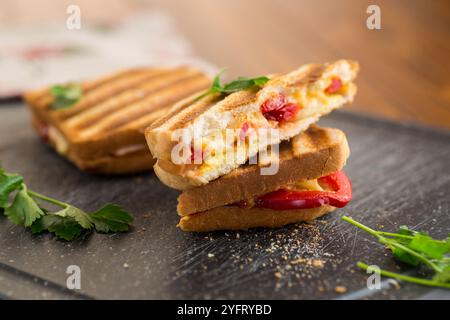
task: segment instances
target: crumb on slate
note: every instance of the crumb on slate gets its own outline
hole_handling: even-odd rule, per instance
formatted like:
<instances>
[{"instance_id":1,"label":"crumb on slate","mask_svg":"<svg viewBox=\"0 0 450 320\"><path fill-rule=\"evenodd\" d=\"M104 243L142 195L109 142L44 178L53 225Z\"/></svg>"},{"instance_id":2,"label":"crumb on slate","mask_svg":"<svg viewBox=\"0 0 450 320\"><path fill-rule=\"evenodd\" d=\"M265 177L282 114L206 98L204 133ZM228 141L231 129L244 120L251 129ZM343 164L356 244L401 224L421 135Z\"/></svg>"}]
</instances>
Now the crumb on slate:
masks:
<instances>
[{"instance_id":1,"label":"crumb on slate","mask_svg":"<svg viewBox=\"0 0 450 320\"><path fill-rule=\"evenodd\" d=\"M336 293L340 293L342 294L347 292L347 288L345 286L339 285L341 286L337 286L335 287L335 291Z\"/></svg>"}]
</instances>

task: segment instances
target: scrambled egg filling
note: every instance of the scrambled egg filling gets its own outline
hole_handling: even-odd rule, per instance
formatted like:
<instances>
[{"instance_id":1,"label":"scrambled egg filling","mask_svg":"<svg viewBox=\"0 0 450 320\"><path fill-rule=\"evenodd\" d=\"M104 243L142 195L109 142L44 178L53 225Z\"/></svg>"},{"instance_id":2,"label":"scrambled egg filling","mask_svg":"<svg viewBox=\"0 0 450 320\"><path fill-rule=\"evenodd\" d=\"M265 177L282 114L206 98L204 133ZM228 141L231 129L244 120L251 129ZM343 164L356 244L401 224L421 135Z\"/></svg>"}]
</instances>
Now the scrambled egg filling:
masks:
<instances>
[{"instance_id":1,"label":"scrambled egg filling","mask_svg":"<svg viewBox=\"0 0 450 320\"><path fill-rule=\"evenodd\" d=\"M202 137L203 155L202 163L196 169L198 176L221 165L230 161L239 161L243 156L245 160L254 148L258 148L258 143L256 137L258 128L275 128L279 126L278 122L266 119L260 109L261 103L255 103L252 105L245 106L227 115L227 122L222 124L223 129L211 130L209 135ZM298 104L299 110L294 119L288 122L296 121L320 114L328 112L330 106L339 104L342 99L347 93L349 89L349 83L343 82L339 90L331 94L325 92L325 88L331 83L332 76L321 81L313 86L300 88L293 88L284 93L288 102ZM235 129L235 134L231 138L226 136L228 129ZM245 132L241 132L245 124L249 127Z\"/></svg>"}]
</instances>

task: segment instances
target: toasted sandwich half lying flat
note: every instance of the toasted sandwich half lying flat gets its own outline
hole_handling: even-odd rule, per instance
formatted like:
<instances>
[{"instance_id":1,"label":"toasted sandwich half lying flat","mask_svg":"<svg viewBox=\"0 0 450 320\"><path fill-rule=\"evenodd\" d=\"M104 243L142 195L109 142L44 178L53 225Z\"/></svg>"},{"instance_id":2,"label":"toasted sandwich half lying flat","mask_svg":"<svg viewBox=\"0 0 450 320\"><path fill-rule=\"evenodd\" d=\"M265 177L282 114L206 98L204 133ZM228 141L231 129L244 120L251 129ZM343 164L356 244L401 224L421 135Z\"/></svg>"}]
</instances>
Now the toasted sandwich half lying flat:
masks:
<instances>
[{"instance_id":1,"label":"toasted sandwich half lying flat","mask_svg":"<svg viewBox=\"0 0 450 320\"><path fill-rule=\"evenodd\" d=\"M165 114L174 103L207 88L212 81L200 71L187 67L178 68L144 68L123 71L94 80L76 84L79 96L73 104L63 105L70 97L70 91L63 99L61 105L54 92L55 86L25 93L24 97L29 106L33 116L33 125L42 138L56 149L58 153L72 161L80 169L91 172L109 174L129 173L150 170L154 163L145 141L144 130L157 119ZM73 90L74 84L59 86L58 90Z\"/></svg>"},{"instance_id":2,"label":"toasted sandwich half lying flat","mask_svg":"<svg viewBox=\"0 0 450 320\"><path fill-rule=\"evenodd\" d=\"M274 76L260 88L253 88L232 93L226 96L217 93L209 95L197 100L188 99L179 103L166 115L153 123L146 131L147 142L153 155L158 159L154 170L162 182L175 189L184 190L203 185L235 169L269 145L278 144L282 141L287 140L305 130L322 116L343 105L352 101L356 93L356 86L353 82L359 70L358 63L347 60L340 60L333 63L323 64L309 64L287 74ZM185 157L186 163L174 162L172 156L173 148L180 142L173 137L180 129L185 131L187 136L192 136L191 157ZM234 129L237 133L233 139L218 148L216 136L225 136L228 129ZM262 139L262 132L276 128L278 135ZM224 155L231 150L240 156L230 162ZM257 141L257 145L252 145L249 141ZM202 161L195 161L198 154ZM241 143L236 143L239 139L245 140ZM201 143L194 142L200 139Z\"/></svg>"},{"instance_id":3,"label":"toasted sandwich half lying flat","mask_svg":"<svg viewBox=\"0 0 450 320\"><path fill-rule=\"evenodd\" d=\"M313 125L306 131L296 136L288 142L283 142L280 146L280 162L278 174L261 176L257 165L244 165L221 177L203 186L184 191L178 198L178 213L181 217L178 226L185 231L196 231L201 232L232 229L236 230L257 227L269 227L273 228L296 222L312 220L333 210L337 207L343 207L351 200L352 194L350 182L342 170L350 153L348 144L344 133L338 129L322 128Z\"/></svg>"}]
</instances>

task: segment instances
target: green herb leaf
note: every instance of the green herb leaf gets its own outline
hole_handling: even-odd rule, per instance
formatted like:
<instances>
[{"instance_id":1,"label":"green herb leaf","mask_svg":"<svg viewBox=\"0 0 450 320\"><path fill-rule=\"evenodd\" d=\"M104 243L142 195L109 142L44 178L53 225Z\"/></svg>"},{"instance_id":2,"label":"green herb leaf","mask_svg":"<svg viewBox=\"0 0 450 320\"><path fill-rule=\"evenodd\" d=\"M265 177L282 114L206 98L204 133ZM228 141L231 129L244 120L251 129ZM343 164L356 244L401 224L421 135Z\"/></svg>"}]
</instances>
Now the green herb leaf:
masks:
<instances>
[{"instance_id":1,"label":"green herb leaf","mask_svg":"<svg viewBox=\"0 0 450 320\"><path fill-rule=\"evenodd\" d=\"M74 219L82 228L87 229L91 229L93 225L91 219L87 213L80 209L70 205L67 206L67 207L53 214L64 218L66 217L70 217Z\"/></svg>"},{"instance_id":2,"label":"green herb leaf","mask_svg":"<svg viewBox=\"0 0 450 320\"><path fill-rule=\"evenodd\" d=\"M4 170L0 168L0 208L4 208L9 205L8 204L9 196L13 191L20 189L23 181L23 179L20 175L12 174L7 174Z\"/></svg>"},{"instance_id":3,"label":"green herb leaf","mask_svg":"<svg viewBox=\"0 0 450 320\"><path fill-rule=\"evenodd\" d=\"M81 226L74 218L66 216L61 216L53 214L49 214L44 216L35 222L31 227L33 234L40 233L47 230L48 231L55 234L58 237L68 241L72 240L80 235L83 230Z\"/></svg>"},{"instance_id":4,"label":"green herb leaf","mask_svg":"<svg viewBox=\"0 0 450 320\"><path fill-rule=\"evenodd\" d=\"M250 89L256 87L262 87L269 81L268 77L263 76L251 78L247 77L240 77L235 80L223 85L220 78L224 71L225 70L221 70L214 78L210 89L203 94L194 99L195 102L206 96L212 94L217 93L226 94L230 94L238 91Z\"/></svg>"},{"instance_id":5,"label":"green herb leaf","mask_svg":"<svg viewBox=\"0 0 450 320\"><path fill-rule=\"evenodd\" d=\"M133 217L129 213L125 211L119 206L112 204L107 204L102 208L97 211L90 214L90 218L91 218L94 224L97 231L102 232L111 232L109 231L118 232L127 231L129 224L133 221Z\"/></svg>"},{"instance_id":6,"label":"green herb leaf","mask_svg":"<svg viewBox=\"0 0 450 320\"><path fill-rule=\"evenodd\" d=\"M418 252L422 253L428 257L434 259L442 259L446 253L450 252L450 244L448 241L444 241L436 240L425 234L417 233L412 240L409 245L410 248Z\"/></svg>"},{"instance_id":7,"label":"green herb leaf","mask_svg":"<svg viewBox=\"0 0 450 320\"><path fill-rule=\"evenodd\" d=\"M7 173L0 167L0 208L4 208L4 213L13 223L27 227L30 227L33 234L48 231L65 240L71 240L80 235L84 230L88 231L94 228L99 232L112 232L127 231L133 219L131 215L120 207L113 204L108 204L97 211L90 214L76 207L61 201L51 198L28 189L20 176ZM59 207L62 209L52 212L40 205L42 203ZM8 202L10 195L14 190L18 190L11 205Z\"/></svg>"},{"instance_id":8,"label":"green herb leaf","mask_svg":"<svg viewBox=\"0 0 450 320\"><path fill-rule=\"evenodd\" d=\"M432 279L434 281L442 283L450 283L450 266L448 265L447 265L442 272L436 274Z\"/></svg>"},{"instance_id":9,"label":"green herb leaf","mask_svg":"<svg viewBox=\"0 0 450 320\"><path fill-rule=\"evenodd\" d=\"M39 218L45 214L35 201L28 195L26 186L23 184L23 188L17 193L13 202L11 206L5 208L5 214L13 223L27 227L31 226L35 220Z\"/></svg>"},{"instance_id":10,"label":"green herb leaf","mask_svg":"<svg viewBox=\"0 0 450 320\"><path fill-rule=\"evenodd\" d=\"M421 264L421 260L402 249L392 246L387 245L391 250L395 258L402 262L412 266L418 266Z\"/></svg>"},{"instance_id":11,"label":"green herb leaf","mask_svg":"<svg viewBox=\"0 0 450 320\"><path fill-rule=\"evenodd\" d=\"M62 109L67 108L71 106L79 101L82 95L82 89L80 85L76 84L70 84L65 86L57 85L51 87L50 91L53 96L53 100L52 107L54 109Z\"/></svg>"},{"instance_id":12,"label":"green herb leaf","mask_svg":"<svg viewBox=\"0 0 450 320\"><path fill-rule=\"evenodd\" d=\"M227 94L242 90L248 89L254 87L263 87L265 83L269 80L267 77L261 77L253 78L239 77L239 78L233 81L228 83L222 88L221 92L223 93L227 93Z\"/></svg>"},{"instance_id":13,"label":"green herb leaf","mask_svg":"<svg viewBox=\"0 0 450 320\"><path fill-rule=\"evenodd\" d=\"M389 277L424 285L450 288L450 257L447 256L450 254L450 237L444 240L438 240L434 239L426 233L412 230L405 226L401 226L398 233L392 233L374 230L348 217L342 216L343 220L377 237L378 241L391 249L393 254L396 259L409 265L417 267L427 267L436 273L431 280L408 276L383 270L381 272L382 275ZM364 269L367 269L367 265L359 261L357 265Z\"/></svg>"}]
</instances>

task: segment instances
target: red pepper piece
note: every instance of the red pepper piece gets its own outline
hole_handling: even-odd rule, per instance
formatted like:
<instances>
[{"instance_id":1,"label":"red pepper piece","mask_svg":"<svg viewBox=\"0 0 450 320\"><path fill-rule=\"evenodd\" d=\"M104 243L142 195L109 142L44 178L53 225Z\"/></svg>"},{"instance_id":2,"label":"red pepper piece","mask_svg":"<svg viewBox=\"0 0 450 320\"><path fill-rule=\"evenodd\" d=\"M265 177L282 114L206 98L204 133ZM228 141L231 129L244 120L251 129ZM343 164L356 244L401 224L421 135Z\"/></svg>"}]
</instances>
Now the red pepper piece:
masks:
<instances>
[{"instance_id":1,"label":"red pepper piece","mask_svg":"<svg viewBox=\"0 0 450 320\"><path fill-rule=\"evenodd\" d=\"M334 77L331 80L331 84L325 89L325 93L329 94L333 94L340 90L342 87L342 82L340 78Z\"/></svg>"},{"instance_id":2,"label":"red pepper piece","mask_svg":"<svg viewBox=\"0 0 450 320\"><path fill-rule=\"evenodd\" d=\"M195 150L193 145L191 145L191 150L190 148L191 154L191 158L190 156L191 162L197 164L198 161L195 161L200 159L202 161L199 163L202 163L204 158L204 154L203 150Z\"/></svg>"},{"instance_id":3,"label":"red pepper piece","mask_svg":"<svg viewBox=\"0 0 450 320\"><path fill-rule=\"evenodd\" d=\"M299 108L296 104L290 103L288 103L281 107L280 109L272 111L263 115L269 120L274 120L279 122L286 121L293 119L299 110Z\"/></svg>"},{"instance_id":4,"label":"red pepper piece","mask_svg":"<svg viewBox=\"0 0 450 320\"><path fill-rule=\"evenodd\" d=\"M264 114L268 113L274 110L276 110L280 108L284 105L286 104L286 99L284 95L279 94L276 96L266 100L261 106L261 112Z\"/></svg>"},{"instance_id":5,"label":"red pepper piece","mask_svg":"<svg viewBox=\"0 0 450 320\"><path fill-rule=\"evenodd\" d=\"M261 106L261 111L267 120L272 120L280 122L284 121L288 121L294 118L297 113L300 109L298 105L291 103L287 103L286 98L280 94L276 96L265 101Z\"/></svg>"},{"instance_id":6,"label":"red pepper piece","mask_svg":"<svg viewBox=\"0 0 450 320\"><path fill-rule=\"evenodd\" d=\"M242 126L240 132L239 131L239 136L240 140L242 140L243 141L247 135L248 130L251 128L248 122L245 122Z\"/></svg>"},{"instance_id":7,"label":"red pepper piece","mask_svg":"<svg viewBox=\"0 0 450 320\"><path fill-rule=\"evenodd\" d=\"M282 210L305 209L319 207L323 205L329 205L340 208L344 207L352 198L352 190L350 181L343 171L339 171L318 179L319 183L327 185L333 190L331 191L293 191L282 189L266 194L256 199L255 202L256 207L266 208L276 210Z\"/></svg>"}]
</instances>

